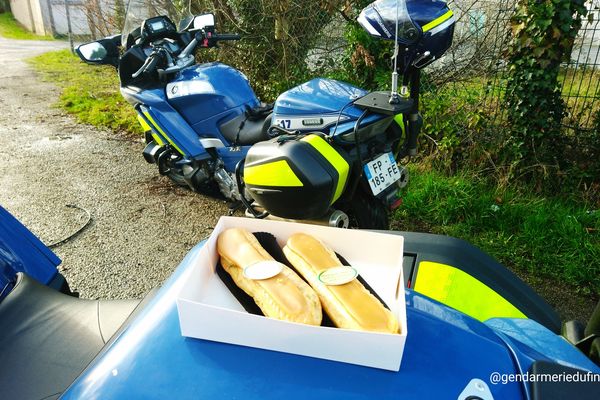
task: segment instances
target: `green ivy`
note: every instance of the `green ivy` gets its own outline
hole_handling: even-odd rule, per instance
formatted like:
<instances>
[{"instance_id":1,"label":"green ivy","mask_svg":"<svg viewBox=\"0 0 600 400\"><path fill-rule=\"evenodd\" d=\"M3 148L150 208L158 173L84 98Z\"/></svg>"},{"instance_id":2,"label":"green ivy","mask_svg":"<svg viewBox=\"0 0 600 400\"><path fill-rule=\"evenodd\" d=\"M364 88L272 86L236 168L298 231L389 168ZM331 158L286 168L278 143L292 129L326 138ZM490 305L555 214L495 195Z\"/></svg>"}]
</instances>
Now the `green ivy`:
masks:
<instances>
[{"instance_id":1,"label":"green ivy","mask_svg":"<svg viewBox=\"0 0 600 400\"><path fill-rule=\"evenodd\" d=\"M558 78L561 64L569 59L576 36L581 26L581 18L587 14L584 0L520 0L511 21L512 29L512 38L509 49L509 75L506 98L511 129L511 135L507 138L505 158L513 165L515 174L530 176L539 180L559 177L565 165L563 154L563 138L561 134L561 122L565 114L565 106L561 98Z\"/></svg>"}]
</instances>

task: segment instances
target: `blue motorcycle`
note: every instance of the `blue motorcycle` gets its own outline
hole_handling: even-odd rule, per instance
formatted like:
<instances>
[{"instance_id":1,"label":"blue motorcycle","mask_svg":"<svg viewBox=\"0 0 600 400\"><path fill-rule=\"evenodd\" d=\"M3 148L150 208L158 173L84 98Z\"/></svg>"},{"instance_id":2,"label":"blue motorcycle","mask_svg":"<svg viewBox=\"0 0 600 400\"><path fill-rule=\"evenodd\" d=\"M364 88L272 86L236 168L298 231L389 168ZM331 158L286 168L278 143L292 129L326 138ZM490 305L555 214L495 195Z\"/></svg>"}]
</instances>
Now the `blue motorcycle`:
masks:
<instances>
[{"instance_id":1,"label":"blue motorcycle","mask_svg":"<svg viewBox=\"0 0 600 400\"><path fill-rule=\"evenodd\" d=\"M451 45L454 28L453 14L444 1L378 0L363 10L357 20L372 36L396 42L391 92L370 92L336 80L317 78L293 88L280 95L274 104L261 104L243 73L220 62L197 64L194 55L199 49L210 49L225 41L240 40L240 35L217 33L213 13L184 18L177 28L168 16L139 17L148 10L131 1L128 6L123 34L78 46L77 53L87 63L114 65L118 70L122 95L136 109L140 123L144 127L147 145L143 152L146 161L156 164L160 173L169 177L177 184L199 192L216 189L236 207L244 208L249 216L309 221L333 226L386 229L388 225L388 212L400 205L399 190L407 184L408 173L397 161L416 153L417 140L422 122L419 112L420 71L423 67L440 58Z\"/></svg>"}]
</instances>

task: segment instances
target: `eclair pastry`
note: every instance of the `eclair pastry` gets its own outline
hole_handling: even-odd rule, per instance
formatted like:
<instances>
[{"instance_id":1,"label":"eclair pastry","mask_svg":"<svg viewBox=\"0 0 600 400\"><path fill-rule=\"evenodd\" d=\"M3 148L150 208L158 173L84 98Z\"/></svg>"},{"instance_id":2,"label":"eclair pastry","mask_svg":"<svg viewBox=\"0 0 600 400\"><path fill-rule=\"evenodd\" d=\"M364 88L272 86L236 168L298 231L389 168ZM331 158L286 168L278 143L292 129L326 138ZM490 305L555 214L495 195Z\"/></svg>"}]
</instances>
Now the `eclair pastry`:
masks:
<instances>
[{"instance_id":1,"label":"eclair pastry","mask_svg":"<svg viewBox=\"0 0 600 400\"><path fill-rule=\"evenodd\" d=\"M244 229L233 228L222 231L217 240L217 248L223 268L232 278L236 285L253 298L265 316L287 321L320 326L322 318L322 308L318 297L314 290L305 282L290 268L282 264L281 272L271 278L263 279L250 279L244 275L244 268L265 261L275 261L267 251L260 244L254 235Z\"/></svg>"},{"instance_id":2,"label":"eclair pastry","mask_svg":"<svg viewBox=\"0 0 600 400\"><path fill-rule=\"evenodd\" d=\"M309 235L302 233L298 233L291 236L283 250L286 257L295 268L306 280L318 294L323 308L337 327L349 329L388 333L399 333L399 325L397 320L391 312L356 279L341 285L327 285L318 278L319 274L331 268L343 266L334 252L319 240Z\"/></svg>"}]
</instances>

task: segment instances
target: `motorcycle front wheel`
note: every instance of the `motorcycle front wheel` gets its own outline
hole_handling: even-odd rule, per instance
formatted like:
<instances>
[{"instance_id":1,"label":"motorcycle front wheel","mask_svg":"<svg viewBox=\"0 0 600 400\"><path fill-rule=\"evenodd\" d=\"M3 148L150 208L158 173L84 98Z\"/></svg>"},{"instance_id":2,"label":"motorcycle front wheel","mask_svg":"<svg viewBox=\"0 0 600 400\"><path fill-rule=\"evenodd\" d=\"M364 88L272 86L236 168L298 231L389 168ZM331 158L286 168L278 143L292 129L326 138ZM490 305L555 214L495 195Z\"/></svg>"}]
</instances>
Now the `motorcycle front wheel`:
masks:
<instances>
[{"instance_id":1,"label":"motorcycle front wheel","mask_svg":"<svg viewBox=\"0 0 600 400\"><path fill-rule=\"evenodd\" d=\"M178 186L186 187L190 188L189 187L183 176L183 172L172 169L171 170L167 175L170 180L175 184Z\"/></svg>"}]
</instances>

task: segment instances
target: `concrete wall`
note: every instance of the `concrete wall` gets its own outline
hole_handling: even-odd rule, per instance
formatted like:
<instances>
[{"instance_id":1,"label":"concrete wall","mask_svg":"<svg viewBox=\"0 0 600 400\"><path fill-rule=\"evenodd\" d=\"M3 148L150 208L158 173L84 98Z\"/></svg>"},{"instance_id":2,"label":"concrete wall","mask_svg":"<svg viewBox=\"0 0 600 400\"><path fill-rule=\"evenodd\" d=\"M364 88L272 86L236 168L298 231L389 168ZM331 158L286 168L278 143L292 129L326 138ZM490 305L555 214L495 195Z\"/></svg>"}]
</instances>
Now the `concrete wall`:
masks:
<instances>
[{"instance_id":1,"label":"concrete wall","mask_svg":"<svg viewBox=\"0 0 600 400\"><path fill-rule=\"evenodd\" d=\"M46 21L47 15L46 17L42 11L42 5L39 3L47 0L10 0L10 5L11 11L16 20L32 32L42 35L51 34L50 26Z\"/></svg>"},{"instance_id":2,"label":"concrete wall","mask_svg":"<svg viewBox=\"0 0 600 400\"><path fill-rule=\"evenodd\" d=\"M68 22L65 4L65 0L10 0L10 6L15 19L29 30L41 35L67 35L68 31ZM72 33L76 35L89 35L90 31L87 19L83 9L83 0L68 0Z\"/></svg>"}]
</instances>

